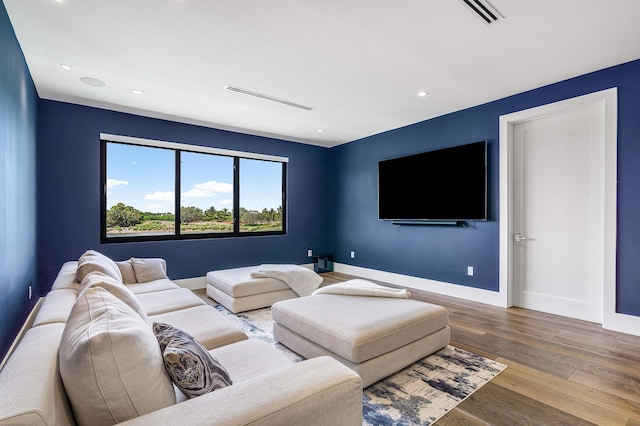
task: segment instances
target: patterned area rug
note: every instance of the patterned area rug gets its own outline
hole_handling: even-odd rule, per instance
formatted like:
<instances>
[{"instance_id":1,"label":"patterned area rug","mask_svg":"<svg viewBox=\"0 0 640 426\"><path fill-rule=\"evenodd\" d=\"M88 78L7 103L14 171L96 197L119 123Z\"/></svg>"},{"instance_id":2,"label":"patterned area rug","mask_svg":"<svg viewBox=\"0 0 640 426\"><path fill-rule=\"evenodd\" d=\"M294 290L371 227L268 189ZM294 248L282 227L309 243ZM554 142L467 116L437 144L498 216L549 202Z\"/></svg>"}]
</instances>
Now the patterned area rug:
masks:
<instances>
[{"instance_id":1,"label":"patterned area rug","mask_svg":"<svg viewBox=\"0 0 640 426\"><path fill-rule=\"evenodd\" d=\"M381 426L392 425L431 425L465 399L505 369L505 365L475 354L451 346L447 347L415 363L401 371L366 388L363 397L363 425ZM234 315L219 304L216 309L238 324L249 337L264 340L282 352L296 363L304 358L273 340L271 312L270 307Z\"/></svg>"}]
</instances>

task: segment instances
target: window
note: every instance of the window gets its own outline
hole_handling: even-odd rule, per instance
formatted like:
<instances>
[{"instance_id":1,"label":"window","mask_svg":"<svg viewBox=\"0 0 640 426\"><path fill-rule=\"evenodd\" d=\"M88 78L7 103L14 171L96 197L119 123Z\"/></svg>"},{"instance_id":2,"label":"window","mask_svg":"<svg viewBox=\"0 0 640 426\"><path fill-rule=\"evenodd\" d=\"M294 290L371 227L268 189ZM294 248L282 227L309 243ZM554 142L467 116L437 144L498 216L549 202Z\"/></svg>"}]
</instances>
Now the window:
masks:
<instances>
[{"instance_id":1,"label":"window","mask_svg":"<svg viewBox=\"0 0 640 426\"><path fill-rule=\"evenodd\" d=\"M283 232L282 197L282 168L280 163L249 159L240 159L240 232Z\"/></svg>"},{"instance_id":2,"label":"window","mask_svg":"<svg viewBox=\"0 0 640 426\"><path fill-rule=\"evenodd\" d=\"M197 234L233 232L234 164L234 158L230 157L208 154L188 152L181 152L181 181L180 228L182 234Z\"/></svg>"},{"instance_id":3,"label":"window","mask_svg":"<svg viewBox=\"0 0 640 426\"><path fill-rule=\"evenodd\" d=\"M204 238L238 236L284 234L286 230L285 211L286 158L256 154L110 135L101 135L101 184L102 190L101 237L102 243L113 242Z\"/></svg>"}]
</instances>

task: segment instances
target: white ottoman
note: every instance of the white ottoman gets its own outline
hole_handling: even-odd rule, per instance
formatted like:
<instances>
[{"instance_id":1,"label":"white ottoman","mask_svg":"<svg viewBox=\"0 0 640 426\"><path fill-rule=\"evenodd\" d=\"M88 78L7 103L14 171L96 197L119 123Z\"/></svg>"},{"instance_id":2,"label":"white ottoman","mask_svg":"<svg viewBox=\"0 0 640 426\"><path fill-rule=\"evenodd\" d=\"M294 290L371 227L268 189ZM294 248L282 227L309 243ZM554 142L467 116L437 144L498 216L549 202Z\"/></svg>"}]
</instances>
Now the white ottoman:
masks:
<instances>
[{"instance_id":1,"label":"white ottoman","mask_svg":"<svg viewBox=\"0 0 640 426\"><path fill-rule=\"evenodd\" d=\"M277 302L271 307L274 324L273 333L276 340L306 358L329 355L355 371L361 376L364 388L396 372L422 358L448 345L450 338L447 310L443 307L410 299L324 294Z\"/></svg>"},{"instance_id":2,"label":"white ottoman","mask_svg":"<svg viewBox=\"0 0 640 426\"><path fill-rule=\"evenodd\" d=\"M215 300L229 310L234 313L257 309L270 306L275 302L298 297L296 293L286 284L282 281L274 278L252 278L250 274L258 270L260 266L249 266L208 272L206 276L207 282L206 292L209 297Z\"/></svg>"}]
</instances>

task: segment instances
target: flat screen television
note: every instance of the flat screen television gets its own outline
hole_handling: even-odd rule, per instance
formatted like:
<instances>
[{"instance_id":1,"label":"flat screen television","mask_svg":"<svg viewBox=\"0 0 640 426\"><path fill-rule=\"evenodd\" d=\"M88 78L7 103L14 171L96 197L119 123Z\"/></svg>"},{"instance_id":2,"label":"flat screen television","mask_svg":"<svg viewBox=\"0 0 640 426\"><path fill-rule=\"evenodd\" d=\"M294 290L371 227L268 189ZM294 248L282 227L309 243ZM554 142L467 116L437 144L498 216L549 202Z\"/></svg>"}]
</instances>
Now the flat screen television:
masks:
<instances>
[{"instance_id":1,"label":"flat screen television","mask_svg":"<svg viewBox=\"0 0 640 426\"><path fill-rule=\"evenodd\" d=\"M451 222L468 221L487 221L487 141L473 143L397 158L380 161L378 167L378 207L379 219L397 221Z\"/></svg>"}]
</instances>

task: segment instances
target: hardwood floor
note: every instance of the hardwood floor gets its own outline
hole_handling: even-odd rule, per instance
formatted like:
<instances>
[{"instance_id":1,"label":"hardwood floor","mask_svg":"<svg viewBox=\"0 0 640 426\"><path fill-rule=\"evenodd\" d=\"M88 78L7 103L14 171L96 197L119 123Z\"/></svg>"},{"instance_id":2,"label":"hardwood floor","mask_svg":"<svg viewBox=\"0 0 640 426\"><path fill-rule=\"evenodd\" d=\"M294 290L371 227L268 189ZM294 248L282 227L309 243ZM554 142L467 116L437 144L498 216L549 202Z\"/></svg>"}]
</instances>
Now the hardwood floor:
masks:
<instances>
[{"instance_id":1,"label":"hardwood floor","mask_svg":"<svg viewBox=\"0 0 640 426\"><path fill-rule=\"evenodd\" d=\"M518 308L505 309L421 291L412 291L412 298L440 305L448 308L452 333L451 345L473 352L506 364L508 368L437 422L438 425L582 425L590 424L640 426L640 337L603 330L601 325ZM355 277L334 272L323 274L326 284L344 281Z\"/></svg>"}]
</instances>

